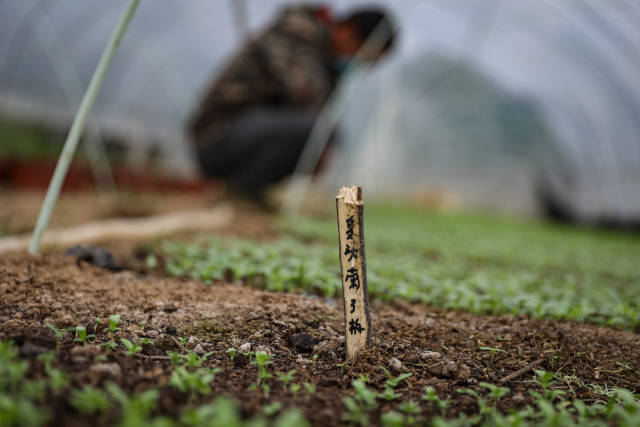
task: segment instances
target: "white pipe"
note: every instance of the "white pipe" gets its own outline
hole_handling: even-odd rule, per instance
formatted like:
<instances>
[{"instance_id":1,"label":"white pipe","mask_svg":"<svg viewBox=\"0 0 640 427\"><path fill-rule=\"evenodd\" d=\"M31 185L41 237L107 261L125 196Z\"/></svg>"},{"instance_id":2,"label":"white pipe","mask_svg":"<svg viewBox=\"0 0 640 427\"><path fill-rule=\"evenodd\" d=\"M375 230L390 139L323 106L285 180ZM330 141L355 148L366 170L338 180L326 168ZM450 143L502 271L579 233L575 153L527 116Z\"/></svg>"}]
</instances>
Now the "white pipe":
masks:
<instances>
[{"instance_id":1,"label":"white pipe","mask_svg":"<svg viewBox=\"0 0 640 427\"><path fill-rule=\"evenodd\" d=\"M99 91L114 54L138 5L140 0L130 0L128 7L118 23L111 36L88 86L65 143L57 164L41 209L39 215L29 247L29 253L38 254L42 234L48 224L72 159L89 112Z\"/></svg>"}]
</instances>

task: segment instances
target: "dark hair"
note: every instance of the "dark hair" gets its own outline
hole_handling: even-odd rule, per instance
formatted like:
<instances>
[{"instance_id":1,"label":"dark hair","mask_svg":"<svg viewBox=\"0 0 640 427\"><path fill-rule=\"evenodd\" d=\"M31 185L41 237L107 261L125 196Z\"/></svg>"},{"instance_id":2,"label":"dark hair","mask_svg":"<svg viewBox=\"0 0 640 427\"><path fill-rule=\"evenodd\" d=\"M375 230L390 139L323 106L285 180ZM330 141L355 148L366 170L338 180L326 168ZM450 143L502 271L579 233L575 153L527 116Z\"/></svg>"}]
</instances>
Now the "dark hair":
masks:
<instances>
[{"instance_id":1,"label":"dark hair","mask_svg":"<svg viewBox=\"0 0 640 427\"><path fill-rule=\"evenodd\" d=\"M363 43L380 25L385 41L382 50L387 51L393 46L395 36L394 25L388 13L382 9L378 8L364 8L353 11L340 20L340 22L354 27Z\"/></svg>"}]
</instances>

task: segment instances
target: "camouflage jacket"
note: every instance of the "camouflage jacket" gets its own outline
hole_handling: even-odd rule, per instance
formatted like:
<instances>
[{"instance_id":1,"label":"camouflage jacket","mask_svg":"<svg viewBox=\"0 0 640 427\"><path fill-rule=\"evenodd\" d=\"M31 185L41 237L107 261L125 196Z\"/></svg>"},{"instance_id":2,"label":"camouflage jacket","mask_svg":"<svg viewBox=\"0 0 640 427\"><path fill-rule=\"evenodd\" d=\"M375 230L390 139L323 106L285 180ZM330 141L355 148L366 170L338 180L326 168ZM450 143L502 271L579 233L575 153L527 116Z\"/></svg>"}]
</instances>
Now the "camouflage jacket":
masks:
<instances>
[{"instance_id":1,"label":"camouflage jacket","mask_svg":"<svg viewBox=\"0 0 640 427\"><path fill-rule=\"evenodd\" d=\"M309 7L286 8L273 24L260 35L243 46L213 83L190 124L190 130L197 144L203 144L220 138L224 133L226 125L238 114L255 107L296 107L317 110L322 106L335 84L337 75L334 70L329 35L329 20L323 10Z\"/></svg>"}]
</instances>

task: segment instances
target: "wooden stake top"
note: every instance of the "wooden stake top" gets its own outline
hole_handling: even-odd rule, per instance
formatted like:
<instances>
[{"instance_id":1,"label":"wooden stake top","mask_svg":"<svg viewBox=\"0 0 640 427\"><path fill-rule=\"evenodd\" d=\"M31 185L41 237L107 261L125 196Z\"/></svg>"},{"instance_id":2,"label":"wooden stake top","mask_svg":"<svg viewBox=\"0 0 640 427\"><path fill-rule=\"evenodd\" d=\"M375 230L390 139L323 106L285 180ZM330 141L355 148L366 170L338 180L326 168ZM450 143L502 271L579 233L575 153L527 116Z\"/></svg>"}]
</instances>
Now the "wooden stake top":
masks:
<instances>
[{"instance_id":1,"label":"wooden stake top","mask_svg":"<svg viewBox=\"0 0 640 427\"><path fill-rule=\"evenodd\" d=\"M357 186L352 186L350 187L341 187L338 192L337 199L343 199L345 203L356 204L361 205L363 204L362 195L362 191L361 187Z\"/></svg>"}]
</instances>

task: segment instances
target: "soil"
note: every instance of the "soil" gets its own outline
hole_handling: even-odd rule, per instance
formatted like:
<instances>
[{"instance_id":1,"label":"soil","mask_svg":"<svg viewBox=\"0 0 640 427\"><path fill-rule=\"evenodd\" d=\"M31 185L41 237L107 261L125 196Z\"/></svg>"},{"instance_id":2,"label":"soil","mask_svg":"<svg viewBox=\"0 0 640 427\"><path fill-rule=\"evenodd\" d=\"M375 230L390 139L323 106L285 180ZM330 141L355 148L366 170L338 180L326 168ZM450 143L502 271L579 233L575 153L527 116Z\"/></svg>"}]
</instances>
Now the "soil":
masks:
<instances>
[{"instance_id":1,"label":"soil","mask_svg":"<svg viewBox=\"0 0 640 427\"><path fill-rule=\"evenodd\" d=\"M189 399L166 385L172 370L164 351L181 349L177 337L190 337L186 347L198 352L215 352L204 365L222 368L212 384L212 396L227 394L239 403L245 416L257 414L263 404L275 401L300 408L314 425L338 425L343 408L342 397L352 392L351 381L361 374L370 375L370 387L380 392L387 377L379 366L389 367L394 373L409 372L413 375L397 387L403 399L419 402L426 417L439 415L438 409L419 399L426 385L434 386L441 398L452 399L446 416L479 411L473 397L456 393L459 388L478 388L479 381L496 382L540 358L539 368L575 377L558 383L568 394L588 401L598 399L590 385L617 386L640 392L640 335L592 325L505 316L479 316L397 301L390 304L372 303L373 340L369 349L355 360L344 364L344 335L342 303L309 296L266 292L223 281L208 286L200 282L145 275L131 271L112 273L58 254L38 255L11 254L0 258L0 339L13 339L31 364L30 377L43 376L43 364L35 357L39 352L56 347L54 335L44 322L52 322L60 328L86 324L89 333L97 333L93 344L75 344L70 332L63 338L55 365L73 374L72 386L99 385L111 379L129 391L161 386L160 412L177 415ZM296 383L307 381L316 385L316 394L310 397L303 389L293 396L274 376L267 381L271 388L271 397L249 389L257 377L257 370L239 353L232 362L225 349L238 348L249 342L253 350L264 350L274 355L270 372L296 370ZM144 336L155 342L155 346L145 345L141 354L128 358L122 349L108 353L94 344L109 340L104 319L95 332L93 317L105 318L112 314L122 315L121 330L116 335L134 340ZM512 390L500 403L500 408L522 408L532 400L527 390L534 389L531 371L503 384ZM62 399L51 400L54 425L93 425L95 420L79 415ZM373 422L392 405L381 403L371 417ZM104 354L107 360L95 361L96 354ZM147 322L144 331L138 324ZM488 352L487 347L501 349Z\"/></svg>"}]
</instances>

